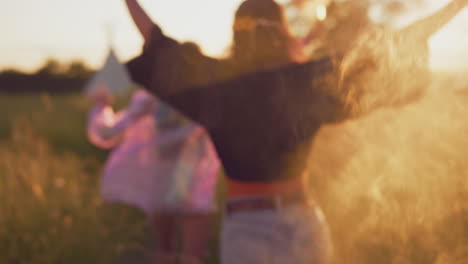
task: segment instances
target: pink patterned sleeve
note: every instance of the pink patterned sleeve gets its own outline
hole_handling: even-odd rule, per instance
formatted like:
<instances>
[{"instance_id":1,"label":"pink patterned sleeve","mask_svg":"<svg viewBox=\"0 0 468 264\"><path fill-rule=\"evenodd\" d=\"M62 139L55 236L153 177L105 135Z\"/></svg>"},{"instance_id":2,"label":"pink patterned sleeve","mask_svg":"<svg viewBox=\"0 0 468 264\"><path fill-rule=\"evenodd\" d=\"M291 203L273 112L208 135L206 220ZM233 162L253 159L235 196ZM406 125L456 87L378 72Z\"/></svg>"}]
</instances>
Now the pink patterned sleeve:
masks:
<instances>
[{"instance_id":1,"label":"pink patterned sleeve","mask_svg":"<svg viewBox=\"0 0 468 264\"><path fill-rule=\"evenodd\" d=\"M143 116L147 114L152 109L151 105L155 103L155 99L145 92L144 93L137 91L134 95L128 108L116 113L110 105L97 105L93 107L88 116L88 137L90 142L99 147L107 149L114 147L120 143L126 129Z\"/></svg>"},{"instance_id":2,"label":"pink patterned sleeve","mask_svg":"<svg viewBox=\"0 0 468 264\"><path fill-rule=\"evenodd\" d=\"M106 149L112 148L119 144L121 140L122 136L122 131L119 131L116 126L116 122L118 118L112 107L103 105L97 105L99 106L94 106L88 115L88 125L87 130L88 138L90 142L98 147Z\"/></svg>"}]
</instances>

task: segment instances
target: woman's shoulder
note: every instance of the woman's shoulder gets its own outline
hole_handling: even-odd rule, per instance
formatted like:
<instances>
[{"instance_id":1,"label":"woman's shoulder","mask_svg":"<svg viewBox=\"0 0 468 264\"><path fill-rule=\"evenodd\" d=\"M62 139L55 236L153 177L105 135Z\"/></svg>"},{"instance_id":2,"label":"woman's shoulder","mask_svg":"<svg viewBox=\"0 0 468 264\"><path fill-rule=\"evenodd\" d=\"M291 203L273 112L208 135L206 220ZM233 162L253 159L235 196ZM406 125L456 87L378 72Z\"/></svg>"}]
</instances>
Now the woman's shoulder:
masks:
<instances>
[{"instance_id":1,"label":"woman's shoulder","mask_svg":"<svg viewBox=\"0 0 468 264\"><path fill-rule=\"evenodd\" d=\"M142 115L147 114L154 111L152 110L159 104L159 100L157 98L147 91L143 89L134 92L131 97L130 101L127 108L126 108L128 115L135 117L139 117Z\"/></svg>"},{"instance_id":2,"label":"woman's shoulder","mask_svg":"<svg viewBox=\"0 0 468 264\"><path fill-rule=\"evenodd\" d=\"M149 92L144 89L139 89L133 93L131 99L130 104L144 104L155 103L158 101L156 97L154 96Z\"/></svg>"}]
</instances>

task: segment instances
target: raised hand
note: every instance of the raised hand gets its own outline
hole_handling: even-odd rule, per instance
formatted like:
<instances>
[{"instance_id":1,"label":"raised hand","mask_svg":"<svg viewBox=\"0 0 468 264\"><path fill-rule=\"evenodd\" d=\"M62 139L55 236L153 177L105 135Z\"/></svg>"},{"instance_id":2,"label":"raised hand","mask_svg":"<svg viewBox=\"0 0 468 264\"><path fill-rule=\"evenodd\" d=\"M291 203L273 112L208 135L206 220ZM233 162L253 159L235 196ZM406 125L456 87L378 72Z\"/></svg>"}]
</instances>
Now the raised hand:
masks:
<instances>
[{"instance_id":1,"label":"raised hand","mask_svg":"<svg viewBox=\"0 0 468 264\"><path fill-rule=\"evenodd\" d=\"M106 86L104 84L100 84L100 86L91 94L89 94L89 97L92 102L97 105L108 105L112 103L113 97Z\"/></svg>"},{"instance_id":2,"label":"raised hand","mask_svg":"<svg viewBox=\"0 0 468 264\"><path fill-rule=\"evenodd\" d=\"M401 30L402 33L412 37L420 39L422 41L427 41L431 36L437 32L444 26L466 6L468 2L468 0L454 0L450 2L443 8L431 15L422 19L421 19Z\"/></svg>"},{"instance_id":3,"label":"raised hand","mask_svg":"<svg viewBox=\"0 0 468 264\"><path fill-rule=\"evenodd\" d=\"M137 0L125 0L127 7L132 18L136 26L140 32L145 41L149 41L151 33L151 29L154 27L154 23L138 2Z\"/></svg>"},{"instance_id":4,"label":"raised hand","mask_svg":"<svg viewBox=\"0 0 468 264\"><path fill-rule=\"evenodd\" d=\"M468 3L468 0L454 0L453 2L457 4L461 7L465 7Z\"/></svg>"}]
</instances>

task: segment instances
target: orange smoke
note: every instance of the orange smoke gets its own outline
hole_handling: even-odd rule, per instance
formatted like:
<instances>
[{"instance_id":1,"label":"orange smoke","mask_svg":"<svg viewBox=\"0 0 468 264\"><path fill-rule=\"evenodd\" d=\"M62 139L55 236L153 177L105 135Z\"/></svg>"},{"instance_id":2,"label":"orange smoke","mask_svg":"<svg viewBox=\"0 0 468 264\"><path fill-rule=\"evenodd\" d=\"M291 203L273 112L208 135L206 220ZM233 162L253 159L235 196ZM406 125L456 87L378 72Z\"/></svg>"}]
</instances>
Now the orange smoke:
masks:
<instances>
[{"instance_id":1,"label":"orange smoke","mask_svg":"<svg viewBox=\"0 0 468 264\"><path fill-rule=\"evenodd\" d=\"M336 263L364 264L385 263L424 263L447 264L468 263L468 180L468 164L465 160L468 155L468 78L448 79L435 78L429 92L420 102L398 108L379 110L361 119L323 128L312 151L310 169L312 187L329 220L334 237L336 252Z\"/></svg>"}]
</instances>

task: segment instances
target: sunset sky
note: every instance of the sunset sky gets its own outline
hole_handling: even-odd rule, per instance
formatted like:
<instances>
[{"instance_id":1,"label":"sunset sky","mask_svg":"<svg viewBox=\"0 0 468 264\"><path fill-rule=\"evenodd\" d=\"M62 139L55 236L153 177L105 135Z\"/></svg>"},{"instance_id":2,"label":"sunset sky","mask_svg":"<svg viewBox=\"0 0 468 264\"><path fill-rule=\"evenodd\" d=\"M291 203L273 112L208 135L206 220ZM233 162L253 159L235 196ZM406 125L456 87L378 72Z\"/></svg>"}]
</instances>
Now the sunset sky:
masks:
<instances>
[{"instance_id":1,"label":"sunset sky","mask_svg":"<svg viewBox=\"0 0 468 264\"><path fill-rule=\"evenodd\" d=\"M98 67L102 62L108 50L108 43L106 33L106 25L111 25L113 33L113 45L121 59L125 60L139 53L142 41L130 19L123 0L0 0L0 69L15 68L27 71L33 71L43 63L45 59L52 57L62 61L77 59L83 60L92 67ZM234 11L242 0L139 0L156 22L160 24L168 34L179 40L191 40L197 42L208 55L219 56L228 46L231 36L230 29ZM432 53L432 64L434 68L468 68L468 8L431 41ZM424 0L430 4L428 9L421 10L418 15L431 11L447 2L446 0ZM416 14L409 14L412 19Z\"/></svg>"}]
</instances>

